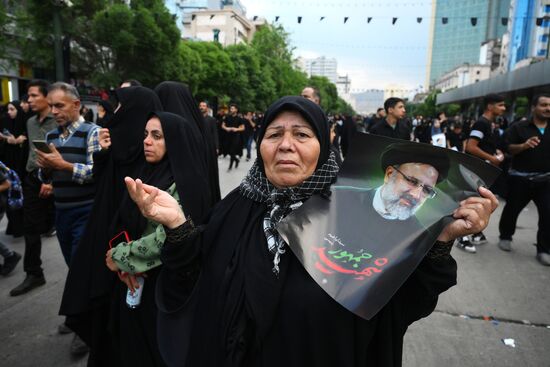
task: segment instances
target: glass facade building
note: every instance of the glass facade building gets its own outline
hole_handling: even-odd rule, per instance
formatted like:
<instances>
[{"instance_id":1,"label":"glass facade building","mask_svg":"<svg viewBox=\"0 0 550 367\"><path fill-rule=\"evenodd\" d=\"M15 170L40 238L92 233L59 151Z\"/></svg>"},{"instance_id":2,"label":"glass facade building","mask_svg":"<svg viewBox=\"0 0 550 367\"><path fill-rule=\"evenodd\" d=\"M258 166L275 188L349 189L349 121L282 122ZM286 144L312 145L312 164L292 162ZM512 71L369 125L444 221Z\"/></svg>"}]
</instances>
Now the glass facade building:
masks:
<instances>
[{"instance_id":1,"label":"glass facade building","mask_svg":"<svg viewBox=\"0 0 550 367\"><path fill-rule=\"evenodd\" d=\"M466 63L475 64L479 63L480 47L483 42L501 37L507 29L507 25L502 23L502 18L508 18L510 0L436 0L434 4L435 8L431 38L431 55L428 65L429 85L433 86L440 77L458 66ZM474 27L471 18L478 18Z\"/></svg>"},{"instance_id":2,"label":"glass facade building","mask_svg":"<svg viewBox=\"0 0 550 367\"><path fill-rule=\"evenodd\" d=\"M510 38L508 66L508 70L514 70L517 63L522 60L534 57L548 57L550 26L550 1L538 0L513 0L510 12L510 16L513 21L509 30ZM536 22L537 18L543 19L539 26Z\"/></svg>"}]
</instances>

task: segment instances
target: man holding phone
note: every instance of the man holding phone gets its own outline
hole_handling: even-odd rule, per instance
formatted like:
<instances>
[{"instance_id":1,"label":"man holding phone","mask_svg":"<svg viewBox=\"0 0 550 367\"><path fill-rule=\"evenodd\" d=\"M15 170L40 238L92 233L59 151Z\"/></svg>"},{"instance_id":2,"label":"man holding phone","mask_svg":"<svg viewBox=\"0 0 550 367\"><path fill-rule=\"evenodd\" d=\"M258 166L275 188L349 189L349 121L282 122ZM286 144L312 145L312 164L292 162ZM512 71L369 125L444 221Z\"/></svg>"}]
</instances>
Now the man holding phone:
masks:
<instances>
[{"instance_id":1,"label":"man holding phone","mask_svg":"<svg viewBox=\"0 0 550 367\"><path fill-rule=\"evenodd\" d=\"M47 99L57 126L46 134L46 146L36 143L37 165L41 168L40 175L41 179L45 182L51 181L53 185L54 199L56 210L55 224L58 239L65 262L70 267L71 261L76 251L90 214L95 196L96 187L93 181L93 153L101 149L98 138L99 127L93 123L84 120L80 113L81 102L77 89L72 85L62 82L56 82L50 86ZM89 350L80 338L75 334L71 347L71 352L76 355L84 353ZM62 325L59 330L64 330Z\"/></svg>"},{"instance_id":2,"label":"man holding phone","mask_svg":"<svg viewBox=\"0 0 550 367\"><path fill-rule=\"evenodd\" d=\"M26 276L23 282L9 292L11 296L17 296L26 293L35 288L45 284L41 258L41 234L47 233L53 227L53 210L52 185L43 183L39 179L38 174L37 155L33 145L29 143L29 154L26 166L27 174L23 183L24 209L24 237L25 241L24 264L24 269ZM47 132L56 127L56 123L47 100L49 83L43 80L34 80L28 83L28 99L31 110L36 114L27 120L27 130L29 140L43 140Z\"/></svg>"},{"instance_id":3,"label":"man holding phone","mask_svg":"<svg viewBox=\"0 0 550 367\"><path fill-rule=\"evenodd\" d=\"M93 153L101 149L98 139L98 126L90 122L86 122L80 114L80 97L75 87L64 82L56 82L49 88L48 101L57 126L46 134L47 147L36 143L37 164L41 169L41 179L45 182L52 181L56 214L55 220L57 235L66 264L70 266L71 260L76 250L90 213L95 195L95 186L92 173L93 165Z\"/></svg>"}]
</instances>

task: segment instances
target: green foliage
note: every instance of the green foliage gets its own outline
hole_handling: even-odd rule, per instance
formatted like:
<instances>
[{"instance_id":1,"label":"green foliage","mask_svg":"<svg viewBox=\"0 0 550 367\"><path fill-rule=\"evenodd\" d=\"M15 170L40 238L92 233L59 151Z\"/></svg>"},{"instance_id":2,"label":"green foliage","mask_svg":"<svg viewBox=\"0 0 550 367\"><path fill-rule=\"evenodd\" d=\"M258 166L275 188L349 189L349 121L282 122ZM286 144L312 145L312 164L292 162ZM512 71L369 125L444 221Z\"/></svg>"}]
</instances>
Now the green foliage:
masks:
<instances>
[{"instance_id":1,"label":"green foliage","mask_svg":"<svg viewBox=\"0 0 550 367\"><path fill-rule=\"evenodd\" d=\"M436 105L436 97L439 92L438 90L434 90L428 95L423 103L413 105L408 103L406 107L409 116L416 116L421 115L425 117L435 117L436 113L437 113L438 109Z\"/></svg>"},{"instance_id":2,"label":"green foliage","mask_svg":"<svg viewBox=\"0 0 550 367\"><path fill-rule=\"evenodd\" d=\"M461 108L460 104L452 103L444 105L443 105L441 110L444 111L447 117L451 117L456 115L460 112Z\"/></svg>"},{"instance_id":3,"label":"green foliage","mask_svg":"<svg viewBox=\"0 0 550 367\"><path fill-rule=\"evenodd\" d=\"M514 114L516 118L526 117L528 115L529 109L529 101L527 97L518 97L515 102L515 109Z\"/></svg>"},{"instance_id":4,"label":"green foliage","mask_svg":"<svg viewBox=\"0 0 550 367\"><path fill-rule=\"evenodd\" d=\"M51 1L28 0L17 3L20 10L17 14L17 33L24 60L35 68L40 68L53 74L55 68L52 18L55 11L60 13L63 37L69 37L71 41L71 73L75 78L91 80L97 87L107 88L115 86L125 79L137 79L147 86L152 87L165 80L181 81L188 84L198 99L218 100L222 104L229 101L238 103L243 111L248 110L263 111L276 99L286 95L298 95L305 86L311 85L321 89L322 107L329 113L353 113L351 107L338 97L336 87L325 78L315 77L310 79L296 67L287 32L280 26L264 26L258 30L250 44L241 44L224 48L220 44L211 42L182 41L174 18L167 10L162 0L133 0L128 3L122 0L72 0L74 6L56 8ZM6 24L5 15L1 7L5 3L0 1L0 30Z\"/></svg>"}]
</instances>

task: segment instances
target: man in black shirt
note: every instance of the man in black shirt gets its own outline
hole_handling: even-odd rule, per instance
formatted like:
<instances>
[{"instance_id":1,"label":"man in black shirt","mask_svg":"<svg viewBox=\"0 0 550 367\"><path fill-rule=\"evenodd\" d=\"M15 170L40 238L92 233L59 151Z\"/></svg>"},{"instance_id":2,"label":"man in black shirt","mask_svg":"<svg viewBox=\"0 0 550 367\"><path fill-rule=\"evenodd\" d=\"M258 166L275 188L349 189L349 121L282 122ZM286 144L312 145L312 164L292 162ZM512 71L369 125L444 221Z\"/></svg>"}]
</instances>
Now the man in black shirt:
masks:
<instances>
[{"instance_id":1,"label":"man in black shirt","mask_svg":"<svg viewBox=\"0 0 550 367\"><path fill-rule=\"evenodd\" d=\"M216 153L219 154L219 147L218 128L218 124L217 120L213 117L209 115L209 107L207 102L203 101L199 103L199 109L203 116L206 126L206 130L208 134L208 138L211 139L216 150Z\"/></svg>"},{"instance_id":2,"label":"man in black shirt","mask_svg":"<svg viewBox=\"0 0 550 367\"><path fill-rule=\"evenodd\" d=\"M401 98L389 97L384 103L384 108L387 115L385 119L373 125L369 130L370 133L383 136L405 140L411 140L411 128L401 119L405 119L406 111L404 102Z\"/></svg>"},{"instance_id":3,"label":"man in black shirt","mask_svg":"<svg viewBox=\"0 0 550 367\"><path fill-rule=\"evenodd\" d=\"M466 138L463 132L463 126L461 122L456 122L451 130L446 133L447 143L447 147L450 149L456 148L457 151L462 152L464 151Z\"/></svg>"},{"instance_id":4,"label":"man in black shirt","mask_svg":"<svg viewBox=\"0 0 550 367\"><path fill-rule=\"evenodd\" d=\"M517 219L520 213L532 199L537 207L539 215L537 238L537 261L546 266L550 266L550 133L548 129L548 122L550 118L550 94L543 94L532 98L532 118L526 121L519 122L511 126L505 134L505 140L509 153L513 156L511 167L509 171L509 194L499 222L500 240L498 246L504 251L511 251L512 237L515 231Z\"/></svg>"},{"instance_id":5,"label":"man in black shirt","mask_svg":"<svg viewBox=\"0 0 550 367\"><path fill-rule=\"evenodd\" d=\"M499 167L504 159L504 155L498 148L499 137L494 131L492 127L493 122L506 111L505 101L503 97L497 94L488 94L483 100L484 113L474 124L471 129L469 137L466 144L466 152ZM460 239L458 243L458 247L470 253L476 253L475 244L479 245L488 242L483 233L479 233L472 236L472 242L465 238Z\"/></svg>"}]
</instances>

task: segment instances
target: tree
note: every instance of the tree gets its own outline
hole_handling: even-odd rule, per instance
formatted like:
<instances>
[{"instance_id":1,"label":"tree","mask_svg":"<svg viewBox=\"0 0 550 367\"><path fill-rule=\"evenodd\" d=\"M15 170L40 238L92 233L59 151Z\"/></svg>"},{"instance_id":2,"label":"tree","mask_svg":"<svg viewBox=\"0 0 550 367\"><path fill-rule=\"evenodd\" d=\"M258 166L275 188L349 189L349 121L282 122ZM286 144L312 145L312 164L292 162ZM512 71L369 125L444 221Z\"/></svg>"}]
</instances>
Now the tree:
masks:
<instances>
[{"instance_id":1,"label":"tree","mask_svg":"<svg viewBox=\"0 0 550 367\"><path fill-rule=\"evenodd\" d=\"M218 43L206 42L188 42L188 46L199 55L201 61L204 66L200 81L197 90L197 97L201 99L207 99L220 98L226 95L230 95L231 78L234 76L235 68L229 56Z\"/></svg>"},{"instance_id":2,"label":"tree","mask_svg":"<svg viewBox=\"0 0 550 367\"><path fill-rule=\"evenodd\" d=\"M294 67L294 61L292 55L292 50L289 45L288 34L279 24L278 26L268 26L260 28L255 34L251 44L252 48L260 58L260 62L263 66L262 71L262 77L267 78L271 77L275 87L273 98L281 97L287 95L296 95L300 93L302 88L307 82L307 78L305 74ZM271 84L269 80L265 84Z\"/></svg>"}]
</instances>

